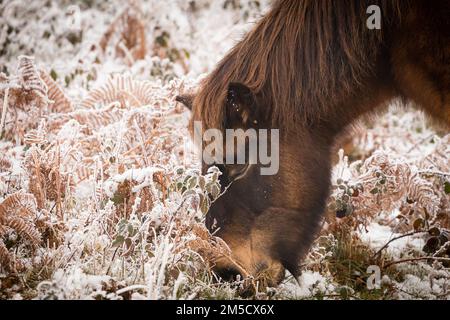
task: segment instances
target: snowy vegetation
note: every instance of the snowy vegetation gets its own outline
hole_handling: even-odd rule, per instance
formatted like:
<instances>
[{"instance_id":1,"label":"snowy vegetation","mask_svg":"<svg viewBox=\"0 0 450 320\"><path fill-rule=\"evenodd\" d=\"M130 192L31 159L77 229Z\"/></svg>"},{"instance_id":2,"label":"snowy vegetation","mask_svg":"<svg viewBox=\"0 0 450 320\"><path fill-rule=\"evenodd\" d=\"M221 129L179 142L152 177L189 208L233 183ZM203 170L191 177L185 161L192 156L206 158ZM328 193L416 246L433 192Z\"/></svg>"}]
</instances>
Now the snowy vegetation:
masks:
<instances>
[{"instance_id":1,"label":"snowy vegetation","mask_svg":"<svg viewBox=\"0 0 450 320\"><path fill-rule=\"evenodd\" d=\"M239 297L245 282L225 283L218 281L211 268L216 258L230 254L225 243L207 232L203 222L211 200L219 195L218 172L214 170L202 176L188 133L189 112L175 102L176 95L190 90L218 61L268 7L270 1L232 0L157 1L37 0L28 2L0 1L0 287L0 299L230 299ZM257 288L254 299L448 299L450 276L450 134L434 131L421 113L392 105L386 115L358 123L350 137L343 137L337 147L332 192L322 231L302 266L303 273L298 282L288 274L279 288ZM371 290L367 286L371 265L380 267L380 279Z\"/></svg>"}]
</instances>

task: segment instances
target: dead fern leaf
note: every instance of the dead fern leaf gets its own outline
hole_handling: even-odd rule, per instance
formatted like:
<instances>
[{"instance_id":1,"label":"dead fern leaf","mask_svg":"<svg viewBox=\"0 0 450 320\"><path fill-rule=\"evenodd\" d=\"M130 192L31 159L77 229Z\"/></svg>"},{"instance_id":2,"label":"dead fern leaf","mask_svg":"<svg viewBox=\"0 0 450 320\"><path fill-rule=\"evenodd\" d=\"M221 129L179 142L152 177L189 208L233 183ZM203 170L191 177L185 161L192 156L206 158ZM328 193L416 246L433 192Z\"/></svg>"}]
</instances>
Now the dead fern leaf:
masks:
<instances>
[{"instance_id":1,"label":"dead fern leaf","mask_svg":"<svg viewBox=\"0 0 450 320\"><path fill-rule=\"evenodd\" d=\"M117 107L117 103L112 103L100 109L77 110L67 114L59 114L55 116L50 118L48 122L48 131L54 133L61 129L63 125L67 123L71 120L76 120L80 125L84 126L84 133L88 135L92 135L92 131L111 124L120 121L123 115L124 111Z\"/></svg>"},{"instance_id":2,"label":"dead fern leaf","mask_svg":"<svg viewBox=\"0 0 450 320\"><path fill-rule=\"evenodd\" d=\"M18 210L22 209L26 209L27 211L31 213L36 211L36 201L33 195L22 192L17 192L6 197L0 205L0 224L5 218L11 214L17 214Z\"/></svg>"},{"instance_id":3,"label":"dead fern leaf","mask_svg":"<svg viewBox=\"0 0 450 320\"><path fill-rule=\"evenodd\" d=\"M48 105L48 100L47 95L48 89L46 85L39 75L33 57L23 56L19 56L19 60L16 78L10 78L11 85L10 94L10 105L20 109L27 110L31 108L35 108L41 111L45 110Z\"/></svg>"},{"instance_id":4,"label":"dead fern leaf","mask_svg":"<svg viewBox=\"0 0 450 320\"><path fill-rule=\"evenodd\" d=\"M54 113L68 113L74 110L72 102L70 100L59 85L57 84L47 72L41 69L39 72L40 77L45 84L48 88L48 99L52 101L49 104L49 112Z\"/></svg>"},{"instance_id":5,"label":"dead fern leaf","mask_svg":"<svg viewBox=\"0 0 450 320\"><path fill-rule=\"evenodd\" d=\"M46 100L48 88L47 87L40 77L35 65L34 61L34 57L25 56L21 55L23 56L19 56L19 60L18 71L19 82L24 90L32 90L44 100Z\"/></svg>"},{"instance_id":6,"label":"dead fern leaf","mask_svg":"<svg viewBox=\"0 0 450 320\"><path fill-rule=\"evenodd\" d=\"M12 263L8 249L2 241L0 241L0 267L4 267L4 269L9 270L10 270Z\"/></svg>"},{"instance_id":7,"label":"dead fern leaf","mask_svg":"<svg viewBox=\"0 0 450 320\"><path fill-rule=\"evenodd\" d=\"M17 192L8 196L0 205L0 261L6 270L16 269L12 267L13 255L9 253L8 249L3 241L3 238L8 230L13 230L21 237L27 240L31 244L33 248L37 247L41 242L41 234L36 227L33 222L37 215L36 208L36 201L32 195L21 192ZM16 261L16 265L21 265L20 261Z\"/></svg>"},{"instance_id":8,"label":"dead fern leaf","mask_svg":"<svg viewBox=\"0 0 450 320\"><path fill-rule=\"evenodd\" d=\"M38 128L36 129L31 130L26 133L24 137L24 142L28 145L34 145L32 144L41 145L47 143L46 136L47 136L47 132L46 125L45 121L41 121L41 122Z\"/></svg>"},{"instance_id":9,"label":"dead fern leaf","mask_svg":"<svg viewBox=\"0 0 450 320\"><path fill-rule=\"evenodd\" d=\"M49 100L47 96L48 90L47 86L41 78L36 68L33 57L23 56L19 56L18 66L16 75L10 76L0 75L0 97L3 102L3 106L1 122L2 126L1 130L5 129L5 138L22 141L25 134L28 130L36 128L41 118L47 113Z\"/></svg>"},{"instance_id":10,"label":"dead fern leaf","mask_svg":"<svg viewBox=\"0 0 450 320\"><path fill-rule=\"evenodd\" d=\"M5 225L16 231L20 236L25 237L29 240L32 245L37 246L38 246L41 241L41 235L34 225L27 221L18 217L10 217L5 220Z\"/></svg>"},{"instance_id":11,"label":"dead fern leaf","mask_svg":"<svg viewBox=\"0 0 450 320\"><path fill-rule=\"evenodd\" d=\"M231 251L227 244L221 239L212 235L206 228L204 225L196 223L192 226L191 233L195 235L195 238L187 243L187 246L192 250L199 253L210 265L214 265L217 261L224 258L231 257Z\"/></svg>"},{"instance_id":12,"label":"dead fern leaf","mask_svg":"<svg viewBox=\"0 0 450 320\"><path fill-rule=\"evenodd\" d=\"M28 172L30 182L29 185L30 192L34 195L39 209L44 209L46 200L55 201L59 207L62 198L65 198L66 188L70 181L69 174L61 172L60 163L60 157L58 148L50 150L47 152L42 152L33 146L27 153L24 163L25 163L25 167Z\"/></svg>"},{"instance_id":13,"label":"dead fern leaf","mask_svg":"<svg viewBox=\"0 0 450 320\"><path fill-rule=\"evenodd\" d=\"M151 175L152 182L147 186L142 187L143 181L137 181L132 179L128 179L122 182L118 183L117 188L111 200L114 203L115 207L114 215L111 220L115 225L120 219L124 218L128 219L132 212L139 214L151 211L159 200L158 192L155 188L154 182L163 190L167 189L165 178L161 172L155 172ZM133 190L137 188L140 190Z\"/></svg>"},{"instance_id":14,"label":"dead fern leaf","mask_svg":"<svg viewBox=\"0 0 450 320\"><path fill-rule=\"evenodd\" d=\"M48 244L49 247L58 247L62 242L64 238L64 233L68 230L64 222L60 220L52 220L49 212L45 210L42 210L42 214L36 222L35 224L37 228L41 233L43 241L43 243Z\"/></svg>"},{"instance_id":15,"label":"dead fern leaf","mask_svg":"<svg viewBox=\"0 0 450 320\"><path fill-rule=\"evenodd\" d=\"M2 157L1 159L0 157L0 173L7 172L11 170L12 168L12 162L7 159Z\"/></svg>"},{"instance_id":16,"label":"dead fern leaf","mask_svg":"<svg viewBox=\"0 0 450 320\"><path fill-rule=\"evenodd\" d=\"M120 103L121 108L132 108L150 104L153 101L152 94L155 88L150 82L133 80L131 77L119 75L118 76L112 77L103 85L89 93L88 97L81 102L81 107L88 109L93 108L97 105L102 105L104 106L116 102Z\"/></svg>"}]
</instances>

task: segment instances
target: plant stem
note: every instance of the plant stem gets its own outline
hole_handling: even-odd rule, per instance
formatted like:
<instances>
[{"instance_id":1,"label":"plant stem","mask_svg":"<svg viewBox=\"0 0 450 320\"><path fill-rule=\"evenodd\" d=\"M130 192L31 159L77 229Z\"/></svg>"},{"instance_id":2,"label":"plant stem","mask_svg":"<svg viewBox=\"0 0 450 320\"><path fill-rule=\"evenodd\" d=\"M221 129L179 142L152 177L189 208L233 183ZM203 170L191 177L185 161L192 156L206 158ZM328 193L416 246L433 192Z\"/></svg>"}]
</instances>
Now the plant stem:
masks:
<instances>
[{"instance_id":1,"label":"plant stem","mask_svg":"<svg viewBox=\"0 0 450 320\"><path fill-rule=\"evenodd\" d=\"M5 123L6 118L6 114L8 106L8 100L9 92L9 88L6 88L3 103L2 114L1 118L0 127L0 139L3 135L3 131Z\"/></svg>"},{"instance_id":2,"label":"plant stem","mask_svg":"<svg viewBox=\"0 0 450 320\"><path fill-rule=\"evenodd\" d=\"M416 258L412 258L400 260L389 263L382 267L385 269L391 266L398 264L409 262L414 262L427 260L446 261L450 261L450 258L432 257L420 257Z\"/></svg>"},{"instance_id":3,"label":"plant stem","mask_svg":"<svg viewBox=\"0 0 450 320\"><path fill-rule=\"evenodd\" d=\"M423 233L427 233L424 231L416 231L396 237L390 240L381 248L374 254L372 258L374 258L378 255L385 249L393 242L400 239L418 234Z\"/></svg>"}]
</instances>

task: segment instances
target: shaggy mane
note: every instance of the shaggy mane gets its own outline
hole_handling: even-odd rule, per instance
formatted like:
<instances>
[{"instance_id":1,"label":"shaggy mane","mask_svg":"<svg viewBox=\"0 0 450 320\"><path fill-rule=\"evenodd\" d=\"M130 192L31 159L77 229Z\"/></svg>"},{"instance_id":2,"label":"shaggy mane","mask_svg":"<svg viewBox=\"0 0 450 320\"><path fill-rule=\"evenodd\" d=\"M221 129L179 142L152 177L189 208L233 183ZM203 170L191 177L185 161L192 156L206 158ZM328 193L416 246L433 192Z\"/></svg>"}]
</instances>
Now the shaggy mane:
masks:
<instances>
[{"instance_id":1,"label":"shaggy mane","mask_svg":"<svg viewBox=\"0 0 450 320\"><path fill-rule=\"evenodd\" d=\"M382 48L384 36L383 29L389 30L392 24L398 23L406 8L408 0L277 0L270 12L257 23L253 30L244 37L218 65L214 71L202 82L193 104L194 119L202 120L206 128L223 128L224 108L229 84L233 82L241 83L249 87L255 94L260 105L265 107L259 112L276 127L292 128L300 124L312 123L327 114L335 102L357 89L363 78L372 72L376 58ZM366 11L369 5L379 5L382 12L382 30L370 30L365 26L368 15Z\"/></svg>"}]
</instances>

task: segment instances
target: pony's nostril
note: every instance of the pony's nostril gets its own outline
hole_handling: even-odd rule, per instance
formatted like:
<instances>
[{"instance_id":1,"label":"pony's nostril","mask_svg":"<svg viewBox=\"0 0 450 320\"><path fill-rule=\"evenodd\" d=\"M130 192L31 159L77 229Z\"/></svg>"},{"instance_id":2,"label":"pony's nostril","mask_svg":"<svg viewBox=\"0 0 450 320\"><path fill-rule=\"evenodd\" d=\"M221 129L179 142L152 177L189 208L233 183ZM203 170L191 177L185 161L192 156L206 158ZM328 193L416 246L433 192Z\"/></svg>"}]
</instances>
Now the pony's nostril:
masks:
<instances>
[{"instance_id":1,"label":"pony's nostril","mask_svg":"<svg viewBox=\"0 0 450 320\"><path fill-rule=\"evenodd\" d=\"M227 267L223 268L220 268L215 270L216 273L222 280L227 281L233 281L238 280L238 276L241 279L243 279L241 274L237 268L231 267Z\"/></svg>"}]
</instances>

